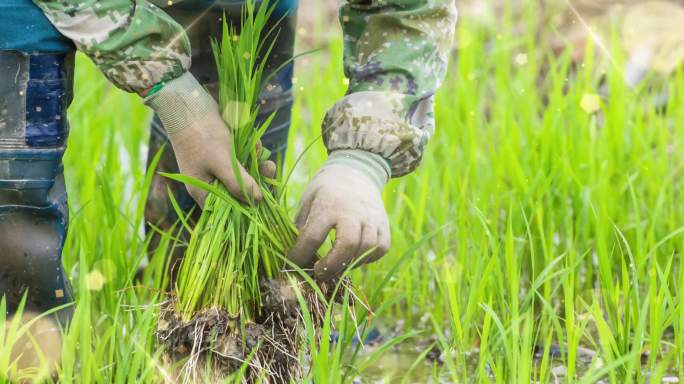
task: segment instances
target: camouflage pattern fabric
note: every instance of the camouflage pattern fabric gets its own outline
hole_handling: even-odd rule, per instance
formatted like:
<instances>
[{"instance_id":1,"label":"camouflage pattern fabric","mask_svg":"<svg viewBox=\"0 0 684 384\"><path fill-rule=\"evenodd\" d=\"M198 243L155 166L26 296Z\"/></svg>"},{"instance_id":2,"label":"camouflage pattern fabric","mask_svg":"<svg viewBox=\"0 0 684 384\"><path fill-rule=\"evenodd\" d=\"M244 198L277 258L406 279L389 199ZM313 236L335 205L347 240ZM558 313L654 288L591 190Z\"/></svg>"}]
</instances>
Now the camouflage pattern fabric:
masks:
<instances>
[{"instance_id":1,"label":"camouflage pattern fabric","mask_svg":"<svg viewBox=\"0 0 684 384\"><path fill-rule=\"evenodd\" d=\"M190 65L190 43L182 28L160 8L146 1L120 0L34 0L58 31L74 42L77 48L91 59L114 85L126 91L140 93L160 82L172 80L187 71Z\"/></svg>"},{"instance_id":2,"label":"camouflage pattern fabric","mask_svg":"<svg viewBox=\"0 0 684 384\"><path fill-rule=\"evenodd\" d=\"M445 76L456 22L456 8L453 0L350 0L340 9L340 22L343 28L345 48L344 69L350 82L347 96L333 106L324 119L323 128L323 138L329 151L337 149L364 149L381 155L390 162L393 177L401 176L412 171L419 163L425 146L434 131L433 96Z\"/></svg>"},{"instance_id":3,"label":"camouflage pattern fabric","mask_svg":"<svg viewBox=\"0 0 684 384\"><path fill-rule=\"evenodd\" d=\"M329 151L340 149L361 149L382 155L390 163L393 176L401 176L415 169L420 161L425 145L434 131L433 96L445 75L457 16L454 0L349 0L340 9L340 21L343 30L345 47L344 69L350 81L348 94L327 113L322 127L324 140ZM158 7L143 0L34 0L60 32L74 41L78 48L90 57L116 86L128 91L140 93L161 81L167 81L181 75L190 66L190 45L183 29Z\"/></svg>"}]
</instances>

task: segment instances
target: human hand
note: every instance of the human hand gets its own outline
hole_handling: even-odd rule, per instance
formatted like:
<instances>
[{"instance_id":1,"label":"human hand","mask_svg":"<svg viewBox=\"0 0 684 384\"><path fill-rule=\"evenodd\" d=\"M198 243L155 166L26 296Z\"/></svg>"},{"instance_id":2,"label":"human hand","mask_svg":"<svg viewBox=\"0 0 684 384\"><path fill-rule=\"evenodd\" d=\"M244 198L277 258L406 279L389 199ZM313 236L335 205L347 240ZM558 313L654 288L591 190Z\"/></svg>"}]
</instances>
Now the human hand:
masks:
<instances>
[{"instance_id":1,"label":"human hand","mask_svg":"<svg viewBox=\"0 0 684 384\"><path fill-rule=\"evenodd\" d=\"M180 172L184 174L208 183L215 179L219 180L226 188L231 195L244 202L251 201L257 202L261 200L262 193L257 183L239 163L234 169L231 159L230 132L219 112L217 104L191 74L187 73L165 84L162 89L147 98L145 102L156 111L166 130L176 156ZM186 185L188 193L203 207L208 191L190 185ZM272 178L275 173L275 163L266 160L260 167L261 174Z\"/></svg>"},{"instance_id":2,"label":"human hand","mask_svg":"<svg viewBox=\"0 0 684 384\"><path fill-rule=\"evenodd\" d=\"M364 264L378 260L388 251L391 241L389 222L381 197L381 190L389 177L389 168L383 158L378 155L359 150L340 150L332 153L328 161L314 177L304 193L296 220L296 224L300 231L297 241L289 253L289 259L303 268L311 266L317 251L332 229L336 229L336 237L332 250L314 265L314 274L317 279L325 281L337 276L360 257L365 255Z\"/></svg>"}]
</instances>

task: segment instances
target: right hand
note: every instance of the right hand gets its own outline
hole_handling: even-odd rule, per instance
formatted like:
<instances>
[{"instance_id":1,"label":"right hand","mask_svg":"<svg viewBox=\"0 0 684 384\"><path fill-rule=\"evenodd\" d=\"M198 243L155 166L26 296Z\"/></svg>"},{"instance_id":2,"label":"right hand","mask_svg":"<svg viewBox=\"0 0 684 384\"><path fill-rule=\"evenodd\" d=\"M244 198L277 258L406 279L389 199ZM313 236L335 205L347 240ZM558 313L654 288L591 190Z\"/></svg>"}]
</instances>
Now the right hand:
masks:
<instances>
[{"instance_id":1,"label":"right hand","mask_svg":"<svg viewBox=\"0 0 684 384\"><path fill-rule=\"evenodd\" d=\"M236 166L244 185L243 191L231 161L230 132L219 112L218 106L214 100L189 72L181 76L164 85L159 91L146 98L145 102L155 110L168 133L181 173L209 183L216 179L221 182L232 196L244 202L252 201L257 202L261 200L262 193L257 183L241 165ZM202 208L207 196L207 191L186 184L187 191ZM269 161L261 165L261 173L271 177L275 172L275 164Z\"/></svg>"}]
</instances>

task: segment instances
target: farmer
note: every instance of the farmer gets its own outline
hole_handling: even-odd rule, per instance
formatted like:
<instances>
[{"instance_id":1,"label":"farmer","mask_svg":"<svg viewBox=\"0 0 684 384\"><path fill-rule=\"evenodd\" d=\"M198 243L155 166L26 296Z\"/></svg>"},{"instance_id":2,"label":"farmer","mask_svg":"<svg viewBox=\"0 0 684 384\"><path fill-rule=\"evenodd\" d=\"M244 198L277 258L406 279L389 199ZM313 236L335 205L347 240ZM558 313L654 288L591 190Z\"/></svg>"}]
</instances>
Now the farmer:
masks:
<instances>
[{"instance_id":1,"label":"farmer","mask_svg":"<svg viewBox=\"0 0 684 384\"><path fill-rule=\"evenodd\" d=\"M230 162L229 134L217 107L217 79L209 38L219 36L223 11L233 21L240 19L240 0L222 0L147 1L139 0L1 0L0 5L0 295L6 295L11 313L25 289L29 288L28 307L41 312L72 300L60 259L68 223L67 202L62 163L68 131L66 111L71 100L75 49L87 55L116 87L139 94L154 111L150 149L151 154L169 141L174 151L166 151L160 169L179 172L208 181L218 179L236 198L260 200L261 192L252 178L240 167L248 196L243 196ZM365 262L376 261L390 248L390 229L380 193L390 177L402 176L416 169L426 144L434 130L433 95L444 77L456 15L453 0L350 0L339 9L345 44L344 68L349 81L348 93L326 113L321 132L330 156L306 189L296 221L301 233L288 256L301 267L312 268L321 281L335 276L367 250L373 250ZM297 0L280 0L272 21L280 20L276 44L268 65L270 72L286 63L261 93L263 117L276 112L274 122L262 140L277 158L285 151L292 101L292 58ZM165 179L157 178L147 206L147 221L162 226L176 220L166 198ZM197 201L201 206L207 194L190 186L174 190L184 209L190 210ZM314 264L315 253L333 227L337 232L335 244L327 256ZM263 172L273 175L275 164L268 162L262 166Z\"/></svg>"}]
</instances>

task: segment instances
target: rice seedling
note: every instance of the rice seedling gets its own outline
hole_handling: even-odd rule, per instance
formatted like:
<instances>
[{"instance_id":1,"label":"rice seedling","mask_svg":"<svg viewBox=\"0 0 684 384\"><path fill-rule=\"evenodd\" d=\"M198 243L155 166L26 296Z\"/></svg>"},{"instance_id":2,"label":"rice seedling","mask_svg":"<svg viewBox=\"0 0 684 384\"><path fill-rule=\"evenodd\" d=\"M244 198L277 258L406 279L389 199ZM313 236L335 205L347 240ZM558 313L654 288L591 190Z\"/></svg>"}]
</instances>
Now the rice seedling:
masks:
<instances>
[{"instance_id":1,"label":"rice seedling","mask_svg":"<svg viewBox=\"0 0 684 384\"><path fill-rule=\"evenodd\" d=\"M232 372L240 366L239 362L252 355L250 365L261 368L272 380L286 382L297 369L297 305L290 287L282 278L287 252L296 238L296 228L290 218L283 200L284 183L260 175L260 163L268 157L268 151L259 148L259 139L269 126L270 119L258 124L259 97L264 81L265 68L276 29L265 30L275 8L264 1L256 7L255 2L247 1L239 28L224 21L221 40L212 42L219 80L219 107L231 134L231 164L243 191L246 187L237 164L243 164L262 190L263 201L242 203L232 197L217 183L210 185L183 175L165 175L176 180L204 188L210 192L197 224L192 228L184 221L191 233L189 243L175 282L175 299L161 317L160 340L174 352L190 350L185 370L190 374L199 360L209 358L207 350L221 370Z\"/></svg>"},{"instance_id":2,"label":"rice seedling","mask_svg":"<svg viewBox=\"0 0 684 384\"><path fill-rule=\"evenodd\" d=\"M257 127L258 98L265 66L270 47L265 46L268 31L263 30L273 10L265 4L255 9L253 2L247 2L240 31L224 22L221 42L214 42L214 50L219 76L219 102L223 117L232 132L231 150L233 168L240 179L237 163L245 165L249 173L255 177L264 194L263 202L242 205L217 184L204 186L210 192L202 215L192 232L185 258L180 266L176 287L179 313L187 320L198 311L211 307L223 308L232 318L253 319L261 299L259 284L261 278L273 279L279 275L282 265L282 258L296 235L296 231L283 206L277 201L283 190L278 182L268 180L259 173L260 156L257 152L257 144L261 135L268 128L268 120ZM177 180L198 184L181 175L168 175ZM239 179L242 189L245 184Z\"/></svg>"},{"instance_id":3,"label":"rice seedling","mask_svg":"<svg viewBox=\"0 0 684 384\"><path fill-rule=\"evenodd\" d=\"M220 86L220 107L232 134L231 150L234 170L240 175L236 167L238 163L246 165L250 173L257 179L265 194L263 204L241 205L219 187L212 186L204 211L195 227L184 259L180 267L176 288L179 312L186 320L201 309L215 306L225 309L231 317L252 318L260 300L259 281L261 277L274 278L280 271L281 262L277 255L282 255L296 233L285 211L277 201L279 190L270 186L258 172L259 160L256 149L260 134L269 126L267 122L256 128L257 103L265 61L257 63L258 55L264 50L263 27L271 12L264 5L255 11L253 4L249 2L240 32L224 23L222 43L215 43L214 47ZM179 181L184 177L174 176Z\"/></svg>"}]
</instances>

